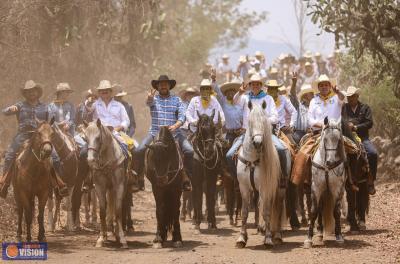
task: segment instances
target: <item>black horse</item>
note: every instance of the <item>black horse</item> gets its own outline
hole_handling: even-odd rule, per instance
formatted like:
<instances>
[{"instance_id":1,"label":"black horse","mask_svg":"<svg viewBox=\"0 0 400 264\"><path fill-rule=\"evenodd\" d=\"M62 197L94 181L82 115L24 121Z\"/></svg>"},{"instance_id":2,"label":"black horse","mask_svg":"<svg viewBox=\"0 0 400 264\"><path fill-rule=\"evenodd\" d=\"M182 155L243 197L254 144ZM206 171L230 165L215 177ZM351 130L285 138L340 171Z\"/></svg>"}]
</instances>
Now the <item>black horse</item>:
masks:
<instances>
[{"instance_id":1,"label":"black horse","mask_svg":"<svg viewBox=\"0 0 400 264\"><path fill-rule=\"evenodd\" d=\"M153 248L161 248L167 239L168 232L172 230L172 239L174 247L182 247L182 241L179 218L180 210L180 201L182 193L182 180L184 171L183 166L182 154L177 146L171 133L167 127L161 127L157 138L152 144L148 145L145 155L145 168L146 176L152 184L152 189L156 204L157 231L153 244Z\"/></svg>"},{"instance_id":2,"label":"black horse","mask_svg":"<svg viewBox=\"0 0 400 264\"><path fill-rule=\"evenodd\" d=\"M363 148L362 144L358 143L355 137L348 126L349 119L343 117L342 122L343 135L349 138L361 148L361 154L348 154L347 157L349 164L350 174L352 182L357 188L357 190L351 186L350 181L347 181L346 186L347 200L348 204L347 219L350 225L350 230L355 232L365 228L365 217L368 210L369 204L368 182L370 174L365 150Z\"/></svg>"},{"instance_id":3,"label":"black horse","mask_svg":"<svg viewBox=\"0 0 400 264\"><path fill-rule=\"evenodd\" d=\"M221 159L223 158L221 145L218 139L218 127L213 122L215 111L215 109L210 117L204 114L202 115L197 111L198 118L197 129L193 141L194 154L193 161L193 176L192 181L193 189L192 193L194 212L195 232L200 233L200 226L202 218L203 182L205 182L206 194L207 220L209 229L216 229L215 205L216 199L215 200L217 176L220 172Z\"/></svg>"}]
</instances>

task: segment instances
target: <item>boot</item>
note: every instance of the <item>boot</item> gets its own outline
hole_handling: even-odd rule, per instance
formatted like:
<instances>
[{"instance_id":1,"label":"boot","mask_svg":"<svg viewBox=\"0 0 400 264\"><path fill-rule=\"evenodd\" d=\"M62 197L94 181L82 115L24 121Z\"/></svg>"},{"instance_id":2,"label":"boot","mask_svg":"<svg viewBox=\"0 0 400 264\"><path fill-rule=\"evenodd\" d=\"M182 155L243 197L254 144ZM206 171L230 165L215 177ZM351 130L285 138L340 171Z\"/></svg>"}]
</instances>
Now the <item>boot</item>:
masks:
<instances>
[{"instance_id":1,"label":"boot","mask_svg":"<svg viewBox=\"0 0 400 264\"><path fill-rule=\"evenodd\" d=\"M66 185L58 175L55 170L54 167L51 171L51 181L52 185L56 192L56 195L58 195L61 197L69 196L68 195L68 189Z\"/></svg>"},{"instance_id":2,"label":"boot","mask_svg":"<svg viewBox=\"0 0 400 264\"><path fill-rule=\"evenodd\" d=\"M375 195L376 194L376 190L374 184L375 183L372 183L368 185L369 196L370 195Z\"/></svg>"},{"instance_id":3,"label":"boot","mask_svg":"<svg viewBox=\"0 0 400 264\"><path fill-rule=\"evenodd\" d=\"M8 188L11 182L12 174L13 174L9 168L3 175L0 180L0 197L4 199L6 198L8 192Z\"/></svg>"}]
</instances>

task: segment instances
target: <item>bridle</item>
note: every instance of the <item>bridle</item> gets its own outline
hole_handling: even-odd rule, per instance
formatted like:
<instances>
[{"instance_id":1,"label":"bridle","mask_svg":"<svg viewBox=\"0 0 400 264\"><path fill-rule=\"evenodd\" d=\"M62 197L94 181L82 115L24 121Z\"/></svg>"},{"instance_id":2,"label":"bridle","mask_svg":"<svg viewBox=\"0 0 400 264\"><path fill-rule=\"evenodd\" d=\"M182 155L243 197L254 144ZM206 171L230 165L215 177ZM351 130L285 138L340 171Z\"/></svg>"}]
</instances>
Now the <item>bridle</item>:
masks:
<instances>
[{"instance_id":1,"label":"bridle","mask_svg":"<svg viewBox=\"0 0 400 264\"><path fill-rule=\"evenodd\" d=\"M215 137L213 138L203 139L202 133L201 126L199 126L196 138L195 141L200 142L203 149L204 150L207 143L213 143L213 151L214 155L209 156L211 157L206 157L206 154L201 152L200 148L199 148L198 144L193 144L194 152L198 155L201 160L200 160L203 164L203 165L206 169L211 170L215 169L218 164L219 160L219 154L220 156L219 150L217 146ZM215 159L214 165L208 166L208 162L213 161L211 160Z\"/></svg>"},{"instance_id":2,"label":"bridle","mask_svg":"<svg viewBox=\"0 0 400 264\"><path fill-rule=\"evenodd\" d=\"M56 130L55 132L59 137L60 142L61 140L61 145L59 145L54 142L53 144L56 150L58 150L57 152L60 157L60 160L61 162L69 160L69 159L75 155L76 157L76 150L71 151L63 157L61 157L64 149L68 149L68 145L67 144L61 137L60 133L62 133L57 126L55 129Z\"/></svg>"},{"instance_id":3,"label":"bridle","mask_svg":"<svg viewBox=\"0 0 400 264\"><path fill-rule=\"evenodd\" d=\"M111 170L112 170L114 166L110 166L113 161L113 160L109 159L104 165L100 166L99 163L101 153L104 151L103 148L103 137L101 128L99 128L99 134L100 134L99 138L99 142L97 148L89 145L88 143L88 152L91 151L97 153L97 157L96 164L93 169L97 171L101 171L107 168Z\"/></svg>"},{"instance_id":4,"label":"bridle","mask_svg":"<svg viewBox=\"0 0 400 264\"><path fill-rule=\"evenodd\" d=\"M39 155L36 154L34 148L31 148L31 150L33 154L39 163L40 162L44 162L48 157L42 157L42 150L45 145L50 145L51 149L50 154L53 150L53 146L51 142L49 141L43 141L39 146Z\"/></svg>"}]
</instances>

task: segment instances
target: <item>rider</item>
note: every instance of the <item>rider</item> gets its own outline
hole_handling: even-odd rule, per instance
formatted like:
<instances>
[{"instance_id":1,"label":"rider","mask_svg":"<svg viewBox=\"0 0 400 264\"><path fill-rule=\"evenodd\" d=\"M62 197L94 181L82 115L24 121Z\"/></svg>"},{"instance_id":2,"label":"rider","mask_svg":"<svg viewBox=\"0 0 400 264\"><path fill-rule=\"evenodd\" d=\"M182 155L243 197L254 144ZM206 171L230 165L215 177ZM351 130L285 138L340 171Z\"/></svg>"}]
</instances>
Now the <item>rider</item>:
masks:
<instances>
[{"instance_id":1,"label":"rider","mask_svg":"<svg viewBox=\"0 0 400 264\"><path fill-rule=\"evenodd\" d=\"M48 105L49 117L50 121L54 116L56 122L63 132L68 132L72 136L74 136L75 128L75 112L74 105L68 101L67 101L69 96L73 91L68 83L59 83L56 88L56 98L53 102Z\"/></svg>"},{"instance_id":2,"label":"rider","mask_svg":"<svg viewBox=\"0 0 400 264\"><path fill-rule=\"evenodd\" d=\"M47 121L49 114L47 105L40 102L39 98L42 96L43 92L42 86L36 83L32 80L28 80L21 92L25 100L17 103L4 109L3 113L8 116L12 115L16 115L18 124L18 131L12 142L5 153L5 159L2 178L0 180L0 197L6 198L8 188L11 182L12 174L12 167L19 151L20 151L21 147L24 142L32 137L34 131L37 127L37 120ZM52 184L58 192L59 195L64 196L68 194L67 187L60 177L61 173L60 159L53 149L52 158L53 169L51 171L51 179Z\"/></svg>"},{"instance_id":3,"label":"rider","mask_svg":"<svg viewBox=\"0 0 400 264\"><path fill-rule=\"evenodd\" d=\"M250 79L248 84L252 90L247 94L245 94L246 90L244 85L241 86L238 93L234 96L234 101L239 103L242 107L243 111L243 117L242 128L245 130L248 126L248 120L249 112L248 105L249 101L255 104L262 105L264 101L266 104L265 112L267 117L272 125L276 125L278 122L278 115L275 104L273 98L262 90L263 84L263 80L258 74L253 74ZM272 134L272 140L277 150L280 159L282 171L285 174L286 170L286 148L276 135ZM226 157L231 166L235 166L233 159L234 155L242 144L244 139L244 134L242 134L234 143L230 149L227 153ZM283 175L285 179L287 175ZM236 176L236 173L233 174Z\"/></svg>"},{"instance_id":4,"label":"rider","mask_svg":"<svg viewBox=\"0 0 400 264\"><path fill-rule=\"evenodd\" d=\"M151 126L147 135L135 150L134 158L138 167L137 173L141 175L144 165L144 156L146 148L146 145L150 144L156 137L159 131L161 126L168 126L170 130L179 144L182 150L184 158L184 165L186 173L184 173L183 185L182 186L184 191L191 191L191 186L190 181L187 177L187 175L191 176L192 161L193 155L193 149L183 133L181 133L180 128L185 121L184 105L179 97L170 93L170 90L174 88L176 84L175 80L170 79L165 75L161 75L158 79L151 82L153 89L148 93L147 102L146 102L150 109L151 119L152 119Z\"/></svg>"},{"instance_id":5,"label":"rider","mask_svg":"<svg viewBox=\"0 0 400 264\"><path fill-rule=\"evenodd\" d=\"M186 118L189 124L195 126L199 118L197 114L205 114L211 116L212 112L215 112L213 121L216 125L219 122L224 125L225 121L225 117L223 112L221 106L216 98L212 94L213 89L211 81L207 79L203 79L200 85L200 96L193 97L190 102L186 112Z\"/></svg>"},{"instance_id":6,"label":"rider","mask_svg":"<svg viewBox=\"0 0 400 264\"><path fill-rule=\"evenodd\" d=\"M341 117L341 112L344 96L332 83L328 76L322 74L314 84L318 87L319 93L311 100L308 112L308 122L313 132L308 138L304 137L304 143L297 154L293 165L292 174L292 183L298 184L304 181L310 184L310 170L309 170L311 162L310 156L314 149L321 130L323 127L325 117L328 117L329 120L333 119L334 120L339 121Z\"/></svg>"},{"instance_id":7,"label":"rider","mask_svg":"<svg viewBox=\"0 0 400 264\"><path fill-rule=\"evenodd\" d=\"M350 86L344 94L346 95L347 99L347 103L344 104L342 111L342 116L344 115L351 120L348 123L350 129L357 134L361 141L366 151L371 174L372 180L369 184L369 192L371 195L375 194L374 180L376 180L378 155L375 147L369 139L369 134L368 130L372 128L373 125L372 112L369 106L359 101L359 97L360 89L352 86Z\"/></svg>"},{"instance_id":8,"label":"rider","mask_svg":"<svg viewBox=\"0 0 400 264\"><path fill-rule=\"evenodd\" d=\"M114 95L114 99L122 104L125 108L127 112L130 122L129 129L128 127L127 135L132 138L135 132L136 126L134 111L132 105L123 99L123 97L127 95L127 92L121 89L120 89L116 95ZM114 87L118 87L123 88L119 85L113 85Z\"/></svg>"}]
</instances>

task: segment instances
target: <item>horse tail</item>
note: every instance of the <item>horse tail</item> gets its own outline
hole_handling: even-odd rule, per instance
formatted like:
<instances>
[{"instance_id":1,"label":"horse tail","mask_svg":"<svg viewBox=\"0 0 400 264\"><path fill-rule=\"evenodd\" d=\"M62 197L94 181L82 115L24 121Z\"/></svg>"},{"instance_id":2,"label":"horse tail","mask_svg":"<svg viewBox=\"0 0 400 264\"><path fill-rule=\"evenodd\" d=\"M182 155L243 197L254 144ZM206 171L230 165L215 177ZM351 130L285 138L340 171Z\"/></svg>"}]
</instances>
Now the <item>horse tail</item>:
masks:
<instances>
[{"instance_id":1,"label":"horse tail","mask_svg":"<svg viewBox=\"0 0 400 264\"><path fill-rule=\"evenodd\" d=\"M280 189L277 191L277 195L274 201L273 201L271 213L271 231L276 232L277 232L281 231L282 227L286 225L287 224L287 220L286 203L285 198L286 194L285 193L285 189Z\"/></svg>"},{"instance_id":2,"label":"horse tail","mask_svg":"<svg viewBox=\"0 0 400 264\"><path fill-rule=\"evenodd\" d=\"M335 223L333 214L334 210L335 204L333 197L328 191L324 196L323 198L323 202L322 221L324 229L324 234L328 234L329 235L333 233L334 231L334 223Z\"/></svg>"},{"instance_id":3,"label":"horse tail","mask_svg":"<svg viewBox=\"0 0 400 264\"><path fill-rule=\"evenodd\" d=\"M265 177L261 177L261 181L260 192L261 198L265 201L271 203L275 200L279 186L279 182L281 175L281 168L279 159L277 151L272 143L271 132L268 133L270 134L266 136L264 142L264 152L263 159L264 166L261 171L265 173Z\"/></svg>"}]
</instances>

